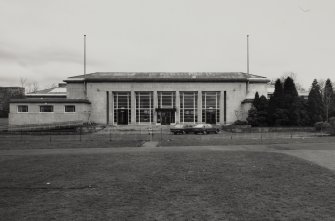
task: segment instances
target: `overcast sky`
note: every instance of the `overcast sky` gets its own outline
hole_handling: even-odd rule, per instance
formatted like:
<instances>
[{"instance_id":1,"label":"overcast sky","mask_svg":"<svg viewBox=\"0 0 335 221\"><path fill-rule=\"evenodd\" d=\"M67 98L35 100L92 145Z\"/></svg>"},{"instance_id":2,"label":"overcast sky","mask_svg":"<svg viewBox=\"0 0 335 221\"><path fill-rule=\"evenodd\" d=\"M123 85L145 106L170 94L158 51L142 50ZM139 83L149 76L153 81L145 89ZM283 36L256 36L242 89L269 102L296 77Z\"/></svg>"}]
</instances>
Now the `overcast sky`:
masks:
<instances>
[{"instance_id":1,"label":"overcast sky","mask_svg":"<svg viewBox=\"0 0 335 221\"><path fill-rule=\"evenodd\" d=\"M19 77L25 77L33 81L38 81L41 87L60 82L70 76L83 74L83 35L87 33L87 72L110 71L108 72L129 71L209 72L213 71L224 72L246 72L246 35L250 34L250 73L272 78L280 77L284 72L296 72L299 80L307 88L314 78L330 78L335 82L335 0L178 0L30 0L0 0L0 86L19 86Z\"/></svg>"}]
</instances>

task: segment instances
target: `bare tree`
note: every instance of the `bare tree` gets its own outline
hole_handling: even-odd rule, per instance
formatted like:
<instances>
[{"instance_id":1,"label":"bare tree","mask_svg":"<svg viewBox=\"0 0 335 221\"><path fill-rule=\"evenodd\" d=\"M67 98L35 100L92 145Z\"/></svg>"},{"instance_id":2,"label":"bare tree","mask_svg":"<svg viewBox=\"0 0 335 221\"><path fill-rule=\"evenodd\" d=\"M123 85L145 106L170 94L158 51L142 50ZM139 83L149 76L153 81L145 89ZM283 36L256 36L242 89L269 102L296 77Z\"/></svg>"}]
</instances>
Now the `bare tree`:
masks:
<instances>
[{"instance_id":1,"label":"bare tree","mask_svg":"<svg viewBox=\"0 0 335 221\"><path fill-rule=\"evenodd\" d=\"M19 83L20 81L20 85L22 88L26 88L27 84L27 80L28 82L27 78L21 77L20 76Z\"/></svg>"},{"instance_id":2,"label":"bare tree","mask_svg":"<svg viewBox=\"0 0 335 221\"><path fill-rule=\"evenodd\" d=\"M51 84L50 84L49 88L56 88L58 85L59 84L53 83Z\"/></svg>"},{"instance_id":3,"label":"bare tree","mask_svg":"<svg viewBox=\"0 0 335 221\"><path fill-rule=\"evenodd\" d=\"M334 101L334 93L332 84L330 80L331 79L327 79L325 83L325 85L323 91L323 100L325 111L325 115L327 123L329 119L329 112L333 111L332 110L332 106Z\"/></svg>"},{"instance_id":4,"label":"bare tree","mask_svg":"<svg viewBox=\"0 0 335 221\"><path fill-rule=\"evenodd\" d=\"M321 78L322 79L317 79L318 83L320 87L320 90L323 97L324 94L324 90L326 82L326 80Z\"/></svg>"},{"instance_id":5,"label":"bare tree","mask_svg":"<svg viewBox=\"0 0 335 221\"><path fill-rule=\"evenodd\" d=\"M32 91L30 91L34 93L37 92L39 89L39 85L37 81L33 81L32 84Z\"/></svg>"}]
</instances>

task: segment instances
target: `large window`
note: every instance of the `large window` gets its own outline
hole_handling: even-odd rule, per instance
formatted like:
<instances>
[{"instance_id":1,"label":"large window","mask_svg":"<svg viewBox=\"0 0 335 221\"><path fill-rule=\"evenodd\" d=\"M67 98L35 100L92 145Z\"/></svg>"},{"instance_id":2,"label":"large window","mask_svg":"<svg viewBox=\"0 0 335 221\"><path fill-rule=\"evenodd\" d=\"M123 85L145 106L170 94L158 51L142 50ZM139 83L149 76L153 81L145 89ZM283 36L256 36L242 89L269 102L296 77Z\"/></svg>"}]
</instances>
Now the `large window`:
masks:
<instances>
[{"instance_id":1,"label":"large window","mask_svg":"<svg viewBox=\"0 0 335 221\"><path fill-rule=\"evenodd\" d=\"M113 101L114 118L114 122L120 124L126 124L130 123L131 119L131 97L130 92L113 92Z\"/></svg>"},{"instance_id":2,"label":"large window","mask_svg":"<svg viewBox=\"0 0 335 221\"><path fill-rule=\"evenodd\" d=\"M175 92L159 92L157 93L158 97L158 108L175 108Z\"/></svg>"},{"instance_id":3,"label":"large window","mask_svg":"<svg viewBox=\"0 0 335 221\"><path fill-rule=\"evenodd\" d=\"M52 105L41 105L40 108L40 112L53 112L54 110L52 109L54 109Z\"/></svg>"},{"instance_id":4,"label":"large window","mask_svg":"<svg viewBox=\"0 0 335 221\"><path fill-rule=\"evenodd\" d=\"M135 92L136 96L136 122L140 124L143 123L149 123L153 122L153 93L151 92Z\"/></svg>"},{"instance_id":5,"label":"large window","mask_svg":"<svg viewBox=\"0 0 335 221\"><path fill-rule=\"evenodd\" d=\"M208 123L211 124L215 124L220 121L220 96L220 92L214 92L210 91L212 92L202 92L202 122Z\"/></svg>"},{"instance_id":6,"label":"large window","mask_svg":"<svg viewBox=\"0 0 335 221\"><path fill-rule=\"evenodd\" d=\"M28 112L28 105L18 105L17 110L19 112Z\"/></svg>"},{"instance_id":7,"label":"large window","mask_svg":"<svg viewBox=\"0 0 335 221\"><path fill-rule=\"evenodd\" d=\"M175 106L176 106L175 102L176 98L175 99L176 93L171 91L166 91L162 92L162 91L157 93L158 98L158 102L157 119L157 123L159 123L163 125L170 125L171 123L175 123L175 117L176 111Z\"/></svg>"},{"instance_id":8,"label":"large window","mask_svg":"<svg viewBox=\"0 0 335 221\"><path fill-rule=\"evenodd\" d=\"M75 105L65 105L65 112L75 112L76 110L75 109Z\"/></svg>"},{"instance_id":9,"label":"large window","mask_svg":"<svg viewBox=\"0 0 335 221\"><path fill-rule=\"evenodd\" d=\"M198 97L198 96L197 92L180 92L180 121L183 122L189 122L196 123L197 121L197 107L198 101L197 103Z\"/></svg>"}]
</instances>

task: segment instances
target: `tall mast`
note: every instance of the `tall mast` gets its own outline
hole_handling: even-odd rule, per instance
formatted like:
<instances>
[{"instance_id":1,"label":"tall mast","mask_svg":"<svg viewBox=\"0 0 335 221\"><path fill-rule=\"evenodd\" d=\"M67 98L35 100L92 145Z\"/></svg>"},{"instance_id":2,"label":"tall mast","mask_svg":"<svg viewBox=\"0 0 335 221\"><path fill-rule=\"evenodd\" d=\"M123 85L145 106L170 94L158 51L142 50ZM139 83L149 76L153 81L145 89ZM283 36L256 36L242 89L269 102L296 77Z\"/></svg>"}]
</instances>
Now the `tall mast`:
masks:
<instances>
[{"instance_id":1,"label":"tall mast","mask_svg":"<svg viewBox=\"0 0 335 221\"><path fill-rule=\"evenodd\" d=\"M86 76L86 35L84 35L84 90L85 98L87 98L87 91Z\"/></svg>"},{"instance_id":2,"label":"tall mast","mask_svg":"<svg viewBox=\"0 0 335 221\"><path fill-rule=\"evenodd\" d=\"M86 35L84 35L84 77L86 77Z\"/></svg>"},{"instance_id":3,"label":"tall mast","mask_svg":"<svg viewBox=\"0 0 335 221\"><path fill-rule=\"evenodd\" d=\"M249 75L249 35L247 35L247 72Z\"/></svg>"}]
</instances>

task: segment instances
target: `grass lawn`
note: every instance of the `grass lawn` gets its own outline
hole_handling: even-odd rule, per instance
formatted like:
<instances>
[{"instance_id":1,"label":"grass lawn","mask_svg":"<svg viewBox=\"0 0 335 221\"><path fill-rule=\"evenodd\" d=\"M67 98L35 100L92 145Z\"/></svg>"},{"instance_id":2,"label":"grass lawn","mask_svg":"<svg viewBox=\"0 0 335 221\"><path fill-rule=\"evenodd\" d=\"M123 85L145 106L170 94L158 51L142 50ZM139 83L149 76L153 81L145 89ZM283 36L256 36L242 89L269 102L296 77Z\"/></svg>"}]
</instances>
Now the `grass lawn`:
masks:
<instances>
[{"instance_id":1,"label":"grass lawn","mask_svg":"<svg viewBox=\"0 0 335 221\"><path fill-rule=\"evenodd\" d=\"M82 148L90 148L99 147L103 148L116 147L140 147L145 141L152 140L158 142L160 146L196 146L219 145L228 145L269 144L311 143L335 143L335 136L317 137L311 133L299 134L294 134L292 138L291 138L289 133L272 133L264 134L256 133L252 134L248 133L225 133L202 135L189 134L185 135L174 135L170 133L165 133L163 134L157 133L152 136L146 133L140 134L105 134L94 133L90 134L85 134L81 136L78 134L66 135L46 134L40 135L0 134L0 150L9 149L37 149Z\"/></svg>"},{"instance_id":2,"label":"grass lawn","mask_svg":"<svg viewBox=\"0 0 335 221\"><path fill-rule=\"evenodd\" d=\"M161 141L161 146L195 146L218 145L233 145L264 144L279 144L302 143L326 143L335 142L335 136L330 136L318 137L314 136L310 133L302 134L294 134L292 138L291 138L289 133L272 133L264 134L256 133L252 134L246 133L233 133L227 134L219 133L221 134L193 135L195 134L179 135L166 135ZM157 135L155 140L160 141L159 135Z\"/></svg>"},{"instance_id":3,"label":"grass lawn","mask_svg":"<svg viewBox=\"0 0 335 221\"><path fill-rule=\"evenodd\" d=\"M126 220L288 220L332 220L335 216L335 176L333 172L297 158L278 153L261 152L199 151L135 151L106 154L68 154L16 156L0 156L0 212L2 220Z\"/></svg>"}]
</instances>

